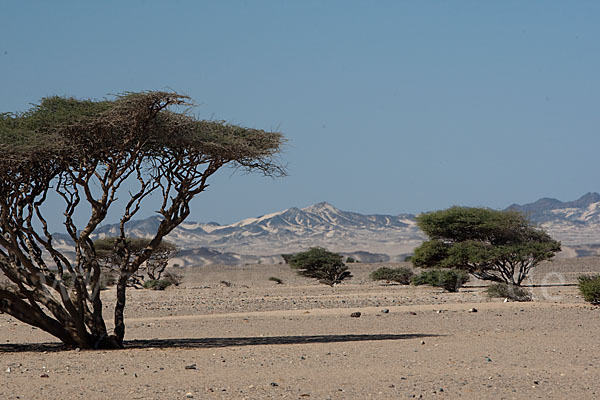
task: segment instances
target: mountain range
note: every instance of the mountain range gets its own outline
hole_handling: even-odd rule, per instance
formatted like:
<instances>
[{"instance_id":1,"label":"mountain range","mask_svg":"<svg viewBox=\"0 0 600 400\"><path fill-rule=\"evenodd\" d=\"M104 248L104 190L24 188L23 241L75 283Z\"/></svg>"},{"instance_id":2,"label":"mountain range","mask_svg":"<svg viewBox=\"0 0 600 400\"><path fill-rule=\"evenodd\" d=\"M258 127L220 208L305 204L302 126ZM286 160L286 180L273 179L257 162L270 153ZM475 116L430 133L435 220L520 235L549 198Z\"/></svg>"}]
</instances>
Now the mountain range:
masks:
<instances>
[{"instance_id":1,"label":"mountain range","mask_svg":"<svg viewBox=\"0 0 600 400\"><path fill-rule=\"evenodd\" d=\"M281 261L281 254L298 252L314 246L321 246L364 262L401 261L426 238L416 225L414 214L387 215L368 215L340 210L328 203L323 202L304 208L291 208L259 217L246 219L230 225L221 225L214 223L184 222L166 237L182 249L172 263L184 266L216 263L223 264L232 264ZM562 202L556 199L544 198L532 203L522 205L514 204L506 209L524 212L530 219L563 243L562 257L572 257L584 255L594 255L600 251L600 193L588 193L574 201ZM151 217L143 220L132 221L126 225L128 235L136 237L148 237L155 231L160 221L160 217ZM97 237L117 235L119 225L106 225L96 230Z\"/></svg>"}]
</instances>

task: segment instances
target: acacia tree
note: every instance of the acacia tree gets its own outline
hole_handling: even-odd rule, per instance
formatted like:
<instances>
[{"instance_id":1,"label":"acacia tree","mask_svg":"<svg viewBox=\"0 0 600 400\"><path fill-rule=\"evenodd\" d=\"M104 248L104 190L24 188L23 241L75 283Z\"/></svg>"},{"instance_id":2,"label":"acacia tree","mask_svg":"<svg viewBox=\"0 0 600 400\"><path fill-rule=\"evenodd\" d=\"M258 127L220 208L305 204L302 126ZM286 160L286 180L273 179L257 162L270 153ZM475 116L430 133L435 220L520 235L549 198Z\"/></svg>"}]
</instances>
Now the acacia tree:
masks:
<instances>
[{"instance_id":1,"label":"acacia tree","mask_svg":"<svg viewBox=\"0 0 600 400\"><path fill-rule=\"evenodd\" d=\"M0 311L52 334L66 344L87 348L121 348L125 334L124 313L127 281L159 247L163 238L189 216L191 200L208 187L207 179L221 168L228 165L273 176L284 176L285 172L276 159L284 139L280 133L246 128L219 121L200 121L185 111L176 112L192 105L189 98L176 93L159 92L122 94L111 100L95 101L56 97L46 98L25 113L0 113L0 270L12 283L11 287L0 288ZM102 315L103 304L100 295L100 261L91 237L95 230L105 219L109 210L115 210L118 195L126 195L119 222L119 233L114 245L122 249L114 310L114 331L109 333ZM142 251L132 251L125 233L125 224L133 218L152 193L161 198L157 213L162 217L158 229ZM56 246L46 215L57 211L55 204L50 211L45 205L52 190L63 200L64 227L74 244L74 257L70 258ZM62 279L66 272L73 278L73 287L67 287Z\"/></svg>"},{"instance_id":2,"label":"acacia tree","mask_svg":"<svg viewBox=\"0 0 600 400\"><path fill-rule=\"evenodd\" d=\"M124 243L126 244L132 256L135 256L142 252L148 245L151 239L145 238L131 238L127 237L124 242L118 237L106 237L94 240L94 245L98 259L102 266L109 270L120 267L125 253ZM177 246L173 243L163 239L156 249L154 249L150 256L143 265L139 268L137 273L130 278L130 284L142 286L145 279L156 280L160 279L168 264L169 259L177 253Z\"/></svg>"},{"instance_id":3,"label":"acacia tree","mask_svg":"<svg viewBox=\"0 0 600 400\"><path fill-rule=\"evenodd\" d=\"M320 247L313 247L306 251L294 254L287 259L287 263L301 275L306 277L318 279L319 282L333 287L335 284L339 284L344 280L352 277L352 275L343 261L343 256L337 253L334 253Z\"/></svg>"},{"instance_id":4,"label":"acacia tree","mask_svg":"<svg viewBox=\"0 0 600 400\"><path fill-rule=\"evenodd\" d=\"M554 240L542 230L534 226L525 216L515 211L500 211L483 208L453 207L448 209L419 215L416 223L430 239L416 248L411 260L415 266L424 268L435 267L454 268L464 270L481 279L508 283L514 285L520 285L534 267L542 261L552 258L560 249L560 242Z\"/></svg>"}]
</instances>

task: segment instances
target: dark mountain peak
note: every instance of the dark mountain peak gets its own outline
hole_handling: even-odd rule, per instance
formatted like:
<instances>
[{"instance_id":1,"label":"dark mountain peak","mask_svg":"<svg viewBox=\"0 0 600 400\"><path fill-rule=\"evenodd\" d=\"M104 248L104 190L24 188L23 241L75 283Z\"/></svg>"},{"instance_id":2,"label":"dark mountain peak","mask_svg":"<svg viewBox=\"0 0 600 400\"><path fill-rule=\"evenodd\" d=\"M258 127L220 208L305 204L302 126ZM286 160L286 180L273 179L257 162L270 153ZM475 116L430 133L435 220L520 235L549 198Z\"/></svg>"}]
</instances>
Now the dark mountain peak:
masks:
<instances>
[{"instance_id":1,"label":"dark mountain peak","mask_svg":"<svg viewBox=\"0 0 600 400\"><path fill-rule=\"evenodd\" d=\"M566 203L566 205L570 206L572 208L586 208L591 204L595 203L600 202L600 194L595 192L589 192L584 195L578 199L574 201Z\"/></svg>"},{"instance_id":2,"label":"dark mountain peak","mask_svg":"<svg viewBox=\"0 0 600 400\"><path fill-rule=\"evenodd\" d=\"M600 194L593 192L589 192L578 199L573 201L563 202L554 198L544 197L532 203L521 205L517 204L513 204L506 209L508 210L515 210L527 213L536 213L565 208L587 208L589 205L600 201Z\"/></svg>"}]
</instances>

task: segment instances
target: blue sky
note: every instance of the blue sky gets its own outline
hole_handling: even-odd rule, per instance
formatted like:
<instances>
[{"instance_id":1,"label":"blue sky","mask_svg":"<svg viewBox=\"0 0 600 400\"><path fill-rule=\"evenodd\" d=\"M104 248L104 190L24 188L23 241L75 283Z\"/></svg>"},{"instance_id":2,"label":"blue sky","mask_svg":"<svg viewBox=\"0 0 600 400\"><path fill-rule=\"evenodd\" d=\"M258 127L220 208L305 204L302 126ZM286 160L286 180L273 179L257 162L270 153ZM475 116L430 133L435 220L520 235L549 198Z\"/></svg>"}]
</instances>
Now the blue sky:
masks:
<instances>
[{"instance_id":1,"label":"blue sky","mask_svg":"<svg viewBox=\"0 0 600 400\"><path fill-rule=\"evenodd\" d=\"M22 111L43 97L56 94L95 99L126 91L172 89L189 95L196 101L198 117L223 120L251 127L282 131L288 140L282 159L288 164L289 177L274 180L224 171L214 178L210 189L194 201L191 220L227 223L295 206L302 207L325 200L342 209L367 213L414 213L460 205L503 208L514 202L525 203L547 196L570 201L589 191L600 191L598 156L600 145L600 2L594 1L219 1L4 1L0 15L0 111ZM146 208L144 216L152 215L152 208Z\"/></svg>"}]
</instances>

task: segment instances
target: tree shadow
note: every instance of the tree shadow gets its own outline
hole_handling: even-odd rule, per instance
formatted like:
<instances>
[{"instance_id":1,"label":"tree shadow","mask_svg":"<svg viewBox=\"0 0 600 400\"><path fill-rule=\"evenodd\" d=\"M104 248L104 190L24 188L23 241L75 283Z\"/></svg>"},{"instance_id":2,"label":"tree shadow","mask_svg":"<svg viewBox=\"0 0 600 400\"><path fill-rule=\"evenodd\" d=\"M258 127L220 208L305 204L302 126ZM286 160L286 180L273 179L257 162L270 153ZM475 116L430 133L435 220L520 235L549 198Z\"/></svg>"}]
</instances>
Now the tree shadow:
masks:
<instances>
[{"instance_id":1,"label":"tree shadow","mask_svg":"<svg viewBox=\"0 0 600 400\"><path fill-rule=\"evenodd\" d=\"M125 340L125 349L140 349L155 348L164 349L175 348L184 349L230 347L270 345L303 344L375 341L400 340L442 336L435 334L347 334L343 335L326 335L292 336L252 337L208 338L155 339ZM73 350L73 347L65 346L59 343L33 343L31 344L0 344L0 353L25 352L55 352Z\"/></svg>"}]
</instances>

